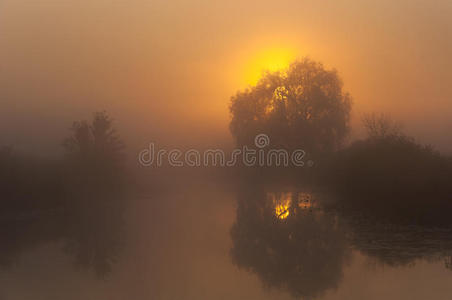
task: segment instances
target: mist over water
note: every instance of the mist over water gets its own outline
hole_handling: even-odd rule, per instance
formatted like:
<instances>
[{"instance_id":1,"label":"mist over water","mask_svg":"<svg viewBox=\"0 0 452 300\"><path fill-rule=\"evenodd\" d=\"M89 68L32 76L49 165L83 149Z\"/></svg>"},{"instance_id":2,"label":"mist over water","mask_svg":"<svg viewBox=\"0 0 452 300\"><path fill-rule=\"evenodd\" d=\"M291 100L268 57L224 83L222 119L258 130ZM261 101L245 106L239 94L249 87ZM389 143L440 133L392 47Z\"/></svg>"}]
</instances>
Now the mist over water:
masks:
<instances>
[{"instance_id":1,"label":"mist over water","mask_svg":"<svg viewBox=\"0 0 452 300\"><path fill-rule=\"evenodd\" d=\"M89 223L85 220L58 221L58 214L40 215L40 219L14 220L2 220L3 228L14 228L15 236L2 234L2 245L9 245L7 250L2 246L2 296L7 299L35 298L40 299L75 299L96 297L114 299L122 299L126 297L168 299L174 298L193 299L231 298L266 299L293 299L300 295L322 299L379 299L383 293L387 299L422 299L427 296L447 300L450 292L450 230L403 227L388 223L378 223L362 217L349 217L337 211L325 211L319 207L321 201L317 196L307 197L319 204L311 206L305 200L310 191L292 187L264 187L251 184L237 186L223 185L204 176L190 179L174 179L171 185L178 190L138 195L127 199L129 208L125 214L125 223L119 227L114 225L119 219L107 211L94 211L95 219ZM284 218L275 216L275 204L299 201L303 201ZM68 228L72 227L83 236L75 252L67 251ZM112 261L107 273L96 271L98 262ZM87 259L79 261L85 252ZM124 232L123 236L117 234L118 230ZM121 248L115 247L119 239Z\"/></svg>"},{"instance_id":2,"label":"mist over water","mask_svg":"<svg viewBox=\"0 0 452 300\"><path fill-rule=\"evenodd\" d=\"M450 299L452 274L452 142L449 131L452 112L452 62L452 5L450 1L355 1L336 2L262 1L114 1L45 1L3 0L0 9L0 299L159 299L318 299L322 300L401 299ZM163 165L141 158L152 144L163 157ZM229 160L236 150L242 151L233 164L214 163L218 152ZM242 159L247 151L254 154L254 164ZM200 164L188 163L199 158Z\"/></svg>"}]
</instances>

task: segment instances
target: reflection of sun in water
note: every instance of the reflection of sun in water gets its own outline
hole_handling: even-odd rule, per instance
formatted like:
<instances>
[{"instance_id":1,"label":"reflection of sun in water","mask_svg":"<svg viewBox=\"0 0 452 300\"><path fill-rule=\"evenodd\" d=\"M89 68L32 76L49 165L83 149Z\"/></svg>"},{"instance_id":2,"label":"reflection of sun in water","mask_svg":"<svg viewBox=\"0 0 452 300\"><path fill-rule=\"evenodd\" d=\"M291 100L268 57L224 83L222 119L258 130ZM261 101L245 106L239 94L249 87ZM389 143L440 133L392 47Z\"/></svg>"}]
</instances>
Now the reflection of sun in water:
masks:
<instances>
[{"instance_id":1,"label":"reflection of sun in water","mask_svg":"<svg viewBox=\"0 0 452 300\"><path fill-rule=\"evenodd\" d=\"M280 219L286 219L289 215L289 209L291 205L292 199L292 193L290 192L285 192L278 195L274 193L269 193L268 195L272 200L274 206L275 212L276 217Z\"/></svg>"},{"instance_id":2,"label":"reflection of sun in water","mask_svg":"<svg viewBox=\"0 0 452 300\"><path fill-rule=\"evenodd\" d=\"M300 192L295 194L291 192L284 192L280 193L267 193L267 197L271 200L274 208L274 213L277 218L282 220L288 218L290 214L290 209L292 205L292 201L295 201L295 209L291 211L296 214L299 211L304 210L311 209L315 207L313 200L312 194Z\"/></svg>"},{"instance_id":3,"label":"reflection of sun in water","mask_svg":"<svg viewBox=\"0 0 452 300\"><path fill-rule=\"evenodd\" d=\"M288 217L289 215L289 210L290 204L284 203L282 204L280 204L276 205L275 209L275 213L278 218L280 219L284 219Z\"/></svg>"},{"instance_id":4,"label":"reflection of sun in water","mask_svg":"<svg viewBox=\"0 0 452 300\"><path fill-rule=\"evenodd\" d=\"M248 84L254 85L258 82L261 77L263 72L266 71L274 72L282 69L286 69L289 65L296 57L293 50L281 48L275 48L262 51L256 54L251 60L246 73L246 79Z\"/></svg>"}]
</instances>

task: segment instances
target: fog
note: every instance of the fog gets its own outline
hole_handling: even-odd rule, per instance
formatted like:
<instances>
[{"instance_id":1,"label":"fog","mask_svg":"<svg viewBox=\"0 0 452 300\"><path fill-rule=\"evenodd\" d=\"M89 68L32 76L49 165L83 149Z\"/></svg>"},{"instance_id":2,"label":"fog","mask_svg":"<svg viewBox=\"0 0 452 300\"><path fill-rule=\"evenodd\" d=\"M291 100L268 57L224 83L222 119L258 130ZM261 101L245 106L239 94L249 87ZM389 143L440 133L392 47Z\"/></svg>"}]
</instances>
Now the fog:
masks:
<instances>
[{"instance_id":1,"label":"fog","mask_svg":"<svg viewBox=\"0 0 452 300\"><path fill-rule=\"evenodd\" d=\"M441 0L319 1L113 0L1 0L0 5L0 277L0 299L126 299L275 299L450 299L452 272L452 140L450 135L452 108L452 1Z\"/></svg>"},{"instance_id":2,"label":"fog","mask_svg":"<svg viewBox=\"0 0 452 300\"><path fill-rule=\"evenodd\" d=\"M375 111L387 113L402 123L407 133L448 153L452 151L452 142L447 130L451 127L452 102L452 63L449 56L452 51L452 3L448 1L317 1L175 1L108 1L102 0L51 1L3 0L0 4L0 112L2 144L12 145L19 149L43 154L56 153L73 120L89 119L93 111L106 110L115 119L130 153L152 141L176 145L231 145L232 141L228 128L230 118L228 109L230 97L250 83L250 74L258 72L266 65L257 63L255 58L272 51L293 58L307 56L322 62L329 68L336 68L344 82L344 88L352 94L354 104L352 112L353 138L361 135L360 118L363 113Z\"/></svg>"}]
</instances>

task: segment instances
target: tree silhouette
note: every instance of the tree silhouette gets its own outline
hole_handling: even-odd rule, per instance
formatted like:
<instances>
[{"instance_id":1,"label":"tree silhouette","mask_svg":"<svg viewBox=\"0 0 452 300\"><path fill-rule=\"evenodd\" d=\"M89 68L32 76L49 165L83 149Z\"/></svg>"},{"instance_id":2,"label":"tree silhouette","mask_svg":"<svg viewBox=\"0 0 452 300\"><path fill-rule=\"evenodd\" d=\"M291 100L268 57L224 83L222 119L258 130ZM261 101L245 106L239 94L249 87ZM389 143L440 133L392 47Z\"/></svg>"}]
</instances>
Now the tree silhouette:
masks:
<instances>
[{"instance_id":1,"label":"tree silhouette","mask_svg":"<svg viewBox=\"0 0 452 300\"><path fill-rule=\"evenodd\" d=\"M113 126L113 120L104 112L96 112L91 123L84 121L76 122L73 124L71 136L65 140L63 145L66 150L66 172L68 189L71 191L69 201L78 203L83 212L88 202L90 207L96 202L100 205L101 202L107 202L121 204L125 184L123 163L124 159L123 150L124 146ZM69 205L74 208L74 203Z\"/></svg>"},{"instance_id":2,"label":"tree silhouette","mask_svg":"<svg viewBox=\"0 0 452 300\"><path fill-rule=\"evenodd\" d=\"M348 205L398 223L406 223L422 225L448 226L452 224L448 213L452 207L450 179L452 175L452 165L449 159L430 146L418 143L413 137L408 136L402 132L396 122L384 115L370 114L363 118L364 126L368 132L368 138L361 140L357 140L345 149L338 151L327 169L325 178L333 192L341 201L340 205Z\"/></svg>"},{"instance_id":3,"label":"tree silhouette","mask_svg":"<svg viewBox=\"0 0 452 300\"><path fill-rule=\"evenodd\" d=\"M281 146L287 148L301 148L312 153L336 150L341 145L349 130L349 118L351 107L351 96L342 90L342 82L335 70L326 70L322 64L309 59L305 58L291 64L287 70L265 74L256 85L238 93L231 98L230 110L232 117L230 129L238 145L251 145L256 134L264 133L270 136L274 145Z\"/></svg>"},{"instance_id":4,"label":"tree silhouette","mask_svg":"<svg viewBox=\"0 0 452 300\"><path fill-rule=\"evenodd\" d=\"M381 113L382 114L371 113L369 114L365 114L362 119L363 124L367 132L369 138L376 139L382 139L390 137L400 137L403 135L401 130L401 126L396 122L391 119L388 115Z\"/></svg>"},{"instance_id":5,"label":"tree silhouette","mask_svg":"<svg viewBox=\"0 0 452 300\"><path fill-rule=\"evenodd\" d=\"M72 156L73 158L89 160L95 160L99 163L104 163L108 162L111 165L119 165L123 157L122 151L124 146L113 126L113 120L108 116L106 112L96 112L90 125L85 121L74 122L72 129L73 133L63 144L69 156Z\"/></svg>"}]
</instances>

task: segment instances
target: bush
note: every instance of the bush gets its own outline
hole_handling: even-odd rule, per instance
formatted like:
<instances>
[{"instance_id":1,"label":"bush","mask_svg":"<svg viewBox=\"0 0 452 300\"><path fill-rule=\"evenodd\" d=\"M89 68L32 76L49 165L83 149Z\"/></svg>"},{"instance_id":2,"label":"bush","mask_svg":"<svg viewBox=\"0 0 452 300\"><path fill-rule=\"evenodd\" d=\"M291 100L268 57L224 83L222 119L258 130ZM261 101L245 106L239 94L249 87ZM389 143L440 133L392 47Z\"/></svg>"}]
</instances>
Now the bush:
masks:
<instances>
[{"instance_id":1,"label":"bush","mask_svg":"<svg viewBox=\"0 0 452 300\"><path fill-rule=\"evenodd\" d=\"M397 216L421 222L437 221L448 217L445 209L452 208L452 191L450 185L450 180L452 173L452 167L449 159L445 158L428 146L424 146L417 143L411 138L401 135L388 135L386 136L371 137L365 140L355 142L349 147L337 153L333 161L329 178L336 193L340 196L341 204L364 208L375 213L380 213L386 217Z\"/></svg>"}]
</instances>

